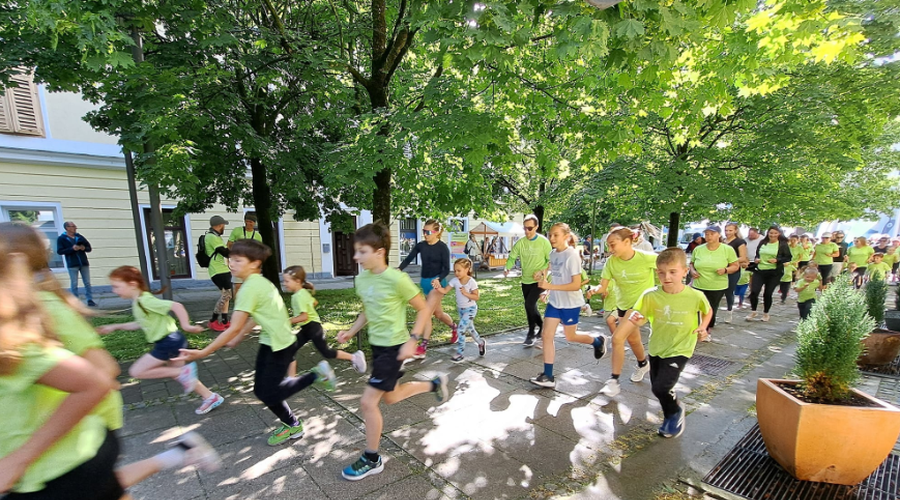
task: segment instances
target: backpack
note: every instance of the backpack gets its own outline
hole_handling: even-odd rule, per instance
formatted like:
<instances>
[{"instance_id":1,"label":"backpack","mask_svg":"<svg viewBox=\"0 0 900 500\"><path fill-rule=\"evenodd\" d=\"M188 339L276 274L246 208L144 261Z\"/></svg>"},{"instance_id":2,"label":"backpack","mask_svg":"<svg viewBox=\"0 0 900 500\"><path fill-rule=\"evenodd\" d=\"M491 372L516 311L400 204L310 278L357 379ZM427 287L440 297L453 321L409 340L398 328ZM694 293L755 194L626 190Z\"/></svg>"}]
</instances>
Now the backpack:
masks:
<instances>
[{"instance_id":1,"label":"backpack","mask_svg":"<svg viewBox=\"0 0 900 500\"><path fill-rule=\"evenodd\" d=\"M197 251L195 255L196 260L199 266L203 268L208 268L212 259L217 251L212 254L214 255L209 255L206 253L205 236L210 233L208 232L200 236L198 242Z\"/></svg>"}]
</instances>

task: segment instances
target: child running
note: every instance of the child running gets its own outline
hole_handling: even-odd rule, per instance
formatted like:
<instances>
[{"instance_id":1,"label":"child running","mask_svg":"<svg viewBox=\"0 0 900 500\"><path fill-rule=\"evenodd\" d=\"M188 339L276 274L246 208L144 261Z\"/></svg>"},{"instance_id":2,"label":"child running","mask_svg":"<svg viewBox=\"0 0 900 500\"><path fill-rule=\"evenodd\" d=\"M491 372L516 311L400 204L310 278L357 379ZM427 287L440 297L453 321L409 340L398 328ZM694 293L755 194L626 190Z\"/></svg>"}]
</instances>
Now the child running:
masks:
<instances>
[{"instance_id":1,"label":"child running","mask_svg":"<svg viewBox=\"0 0 900 500\"><path fill-rule=\"evenodd\" d=\"M741 310L744 306L744 300L749 284L752 273L746 270L747 263L742 263L740 272L741 274L734 292L736 297L738 298L738 303L737 308Z\"/></svg>"},{"instance_id":2,"label":"child running","mask_svg":"<svg viewBox=\"0 0 900 500\"><path fill-rule=\"evenodd\" d=\"M352 355L342 350L335 350L329 347L325 339L325 333L318 314L315 308L318 303L313 296L315 289L313 285L306 280L306 272L302 266L290 266L283 271L282 277L285 290L292 293L291 302L294 316L290 318L291 324L299 324L301 328L297 336L299 345L298 349L311 341L320 354L327 359L337 359L351 362L354 369L359 373L365 373L367 368L365 353L360 349ZM293 361L289 370L289 376L296 376L296 361Z\"/></svg>"},{"instance_id":3,"label":"child running","mask_svg":"<svg viewBox=\"0 0 900 500\"><path fill-rule=\"evenodd\" d=\"M549 260L552 283L548 282L544 276L538 283L539 288L549 291L549 298L543 322L542 336L543 340L543 372L529 381L541 387L554 388L556 384L553 372L555 357L554 337L558 326L562 323L566 341L592 345L595 359L601 359L607 352L606 337L602 335L595 337L576 333L581 307L586 303L581 290L582 282L582 272L580 255L576 248L577 242L568 225L560 222L551 226L549 233L549 240L554 250L550 254Z\"/></svg>"},{"instance_id":4,"label":"child running","mask_svg":"<svg viewBox=\"0 0 900 500\"><path fill-rule=\"evenodd\" d=\"M784 264L784 273L780 281L780 289L781 305L785 305L791 285L794 280L794 276L797 269L797 263L792 261Z\"/></svg>"},{"instance_id":5,"label":"child running","mask_svg":"<svg viewBox=\"0 0 900 500\"><path fill-rule=\"evenodd\" d=\"M229 269L233 275L243 280L242 291L237 298L230 327L219 335L214 341L202 350L181 349L180 360L191 361L207 357L241 334L250 318L261 327L258 352L255 365L254 394L281 420L281 425L268 437L267 444L274 446L302 437L304 433L302 422L296 417L286 402L287 398L315 383L325 390L333 391L335 387L335 375L327 361L323 360L309 372L299 377L286 377L288 368L299 348L299 343L291 329L286 307L278 289L260 274L263 262L272 255L269 247L255 240L245 239L235 242L229 254Z\"/></svg>"},{"instance_id":6,"label":"child running","mask_svg":"<svg viewBox=\"0 0 900 500\"><path fill-rule=\"evenodd\" d=\"M656 266L656 255L635 250L632 246L633 234L629 229L622 227L610 232L607 242L611 254L602 272L600 285L589 290L588 297L594 294L607 295L611 281L617 286L617 314L620 319L626 318L618 324L613 335L612 370L611 376L601 391L608 396L614 397L620 393L619 378L625 361L625 342L628 342L637 360L637 365L631 377L632 382L641 382L650 370L639 330L627 318L627 314L644 291L654 286L654 273Z\"/></svg>"},{"instance_id":7,"label":"child running","mask_svg":"<svg viewBox=\"0 0 900 500\"><path fill-rule=\"evenodd\" d=\"M890 276L891 270L891 266L883 261L884 255L883 253L875 253L872 258L873 262L868 267L866 273L868 280L885 280Z\"/></svg>"},{"instance_id":8,"label":"child running","mask_svg":"<svg viewBox=\"0 0 900 500\"><path fill-rule=\"evenodd\" d=\"M809 315L813 305L815 304L816 296L816 290L820 288L822 284L817 269L807 267L794 289L798 292L798 307L801 320L806 319Z\"/></svg>"},{"instance_id":9,"label":"child running","mask_svg":"<svg viewBox=\"0 0 900 500\"><path fill-rule=\"evenodd\" d=\"M644 292L638 300L628 320L638 328L649 321L653 327L648 346L652 391L662 406L664 420L658 431L659 435L666 438L678 437L683 433L685 426L685 411L673 390L693 352L698 340L702 340L707 334L706 328L712 318L712 310L704 295L700 291L684 286L683 281L688 271L686 254L680 248L669 248L660 253L656 263L657 275L662 286L652 288Z\"/></svg>"},{"instance_id":10,"label":"child running","mask_svg":"<svg viewBox=\"0 0 900 500\"><path fill-rule=\"evenodd\" d=\"M182 331L190 333L199 333L205 330L202 326L190 325L190 319L184 306L177 302L158 299L152 295L139 270L132 266L121 266L110 273L109 277L113 292L121 298L131 300L134 322L104 325L97 329L98 333L105 335L117 330L132 331L142 329L148 343L154 343L153 349L133 363L129 369L129 373L132 377L140 379L174 378L182 384L185 394L196 392L202 399L202 403L194 412L199 415L205 414L222 404L224 399L221 395L212 392L197 379L197 363L186 364L176 359L180 349L187 347L187 340L169 313L173 313L178 318Z\"/></svg>"},{"instance_id":11,"label":"child running","mask_svg":"<svg viewBox=\"0 0 900 500\"><path fill-rule=\"evenodd\" d=\"M456 290L457 311L459 316L458 327L457 352L450 359L455 362L460 362L464 360L464 353L466 333L470 333L479 348L479 356L485 356L486 342L480 337L475 328L474 321L478 309L477 305L480 295L477 283L472 277L472 262L467 258L461 258L454 261L454 276L446 287L442 287L436 278L432 286L441 293L446 294L452 289Z\"/></svg>"},{"instance_id":12,"label":"child running","mask_svg":"<svg viewBox=\"0 0 900 500\"><path fill-rule=\"evenodd\" d=\"M345 479L356 481L383 471L383 462L379 452L383 421L379 403L394 404L415 395L428 392L434 392L439 403L448 399L447 376L442 374L429 381L415 381L399 384L404 360L414 355L422 332L430 321L432 310L427 307L425 298L406 273L388 267L387 256L390 249L390 229L378 224L367 224L354 233L354 260L364 268L356 278L355 289L363 304L363 311L348 330L338 332L337 341L345 344L368 323L368 335L372 351L372 373L360 401L360 407L366 427L366 447L360 458L343 469L342 475ZM418 311L411 335L406 327L406 304Z\"/></svg>"}]
</instances>

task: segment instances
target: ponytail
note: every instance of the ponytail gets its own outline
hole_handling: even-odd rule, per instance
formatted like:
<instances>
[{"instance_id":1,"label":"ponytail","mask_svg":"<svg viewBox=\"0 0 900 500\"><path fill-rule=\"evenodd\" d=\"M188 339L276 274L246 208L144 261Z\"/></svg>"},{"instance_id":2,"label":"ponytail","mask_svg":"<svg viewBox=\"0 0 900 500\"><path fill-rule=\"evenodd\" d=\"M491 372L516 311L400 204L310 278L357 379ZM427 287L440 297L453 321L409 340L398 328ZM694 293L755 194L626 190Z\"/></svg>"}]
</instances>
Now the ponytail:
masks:
<instances>
[{"instance_id":1,"label":"ponytail","mask_svg":"<svg viewBox=\"0 0 900 500\"><path fill-rule=\"evenodd\" d=\"M563 230L566 235L566 239L567 245L574 248L578 245L577 240L574 234L573 234L569 225L565 223L561 222L557 222L551 226L550 231L557 227Z\"/></svg>"}]
</instances>

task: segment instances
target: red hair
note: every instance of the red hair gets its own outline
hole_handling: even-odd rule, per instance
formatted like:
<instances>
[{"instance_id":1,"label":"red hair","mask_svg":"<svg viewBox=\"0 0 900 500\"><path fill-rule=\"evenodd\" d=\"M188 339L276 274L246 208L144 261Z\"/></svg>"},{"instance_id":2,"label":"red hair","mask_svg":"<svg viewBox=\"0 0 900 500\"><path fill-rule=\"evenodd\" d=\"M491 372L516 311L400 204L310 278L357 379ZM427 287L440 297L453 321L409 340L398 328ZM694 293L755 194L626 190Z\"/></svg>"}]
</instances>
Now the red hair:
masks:
<instances>
[{"instance_id":1,"label":"red hair","mask_svg":"<svg viewBox=\"0 0 900 500\"><path fill-rule=\"evenodd\" d=\"M140 270L132 266L120 266L112 271L109 275L109 278L129 283L133 283L137 284L138 288L146 292L150 290L147 284L144 280L143 276Z\"/></svg>"}]
</instances>

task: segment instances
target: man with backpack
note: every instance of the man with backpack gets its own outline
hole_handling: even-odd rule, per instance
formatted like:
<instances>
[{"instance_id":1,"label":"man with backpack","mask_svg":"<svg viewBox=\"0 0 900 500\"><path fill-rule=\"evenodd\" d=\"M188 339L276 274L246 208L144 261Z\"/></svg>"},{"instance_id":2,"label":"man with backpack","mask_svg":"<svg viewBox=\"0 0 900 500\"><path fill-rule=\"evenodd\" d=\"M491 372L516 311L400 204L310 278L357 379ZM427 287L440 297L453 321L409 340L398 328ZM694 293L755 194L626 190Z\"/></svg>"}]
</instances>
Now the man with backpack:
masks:
<instances>
[{"instance_id":1,"label":"man with backpack","mask_svg":"<svg viewBox=\"0 0 900 500\"><path fill-rule=\"evenodd\" d=\"M203 267L207 267L212 282L219 288L221 295L216 303L208 325L210 329L219 332L225 331L230 325L228 316L229 304L233 296L232 285L232 277L228 265L228 250L222 238L227 221L218 214L210 218L210 230L201 237L198 246L197 262Z\"/></svg>"},{"instance_id":2,"label":"man with backpack","mask_svg":"<svg viewBox=\"0 0 900 500\"><path fill-rule=\"evenodd\" d=\"M255 212L247 212L244 217L245 224L241 227L234 228L231 232L227 242L227 247L229 251L235 242L244 239L252 239L262 243L262 236L256 229L257 217ZM231 276L234 289L233 293L235 297L239 291L243 280L235 276Z\"/></svg>"}]
</instances>

